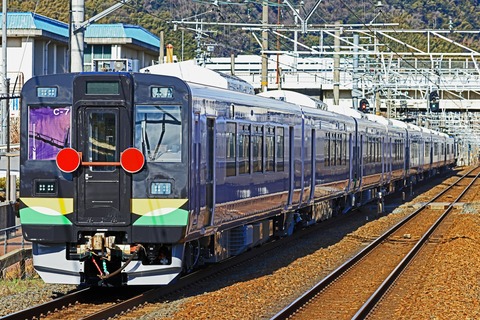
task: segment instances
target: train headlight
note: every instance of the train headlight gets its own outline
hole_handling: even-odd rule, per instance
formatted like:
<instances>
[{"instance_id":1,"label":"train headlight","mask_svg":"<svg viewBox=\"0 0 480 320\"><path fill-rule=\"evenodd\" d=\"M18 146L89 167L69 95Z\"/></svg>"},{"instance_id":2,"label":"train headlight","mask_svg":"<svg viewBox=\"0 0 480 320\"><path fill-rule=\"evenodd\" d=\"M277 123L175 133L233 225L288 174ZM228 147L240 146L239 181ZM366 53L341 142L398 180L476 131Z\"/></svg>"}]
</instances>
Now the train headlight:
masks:
<instances>
[{"instance_id":1,"label":"train headlight","mask_svg":"<svg viewBox=\"0 0 480 320\"><path fill-rule=\"evenodd\" d=\"M35 191L34 189L35 195L56 195L57 193L57 184L56 180L35 180Z\"/></svg>"},{"instance_id":2,"label":"train headlight","mask_svg":"<svg viewBox=\"0 0 480 320\"><path fill-rule=\"evenodd\" d=\"M170 195L172 191L172 184L169 182L152 182L151 185L150 189L150 193L153 195Z\"/></svg>"}]
</instances>

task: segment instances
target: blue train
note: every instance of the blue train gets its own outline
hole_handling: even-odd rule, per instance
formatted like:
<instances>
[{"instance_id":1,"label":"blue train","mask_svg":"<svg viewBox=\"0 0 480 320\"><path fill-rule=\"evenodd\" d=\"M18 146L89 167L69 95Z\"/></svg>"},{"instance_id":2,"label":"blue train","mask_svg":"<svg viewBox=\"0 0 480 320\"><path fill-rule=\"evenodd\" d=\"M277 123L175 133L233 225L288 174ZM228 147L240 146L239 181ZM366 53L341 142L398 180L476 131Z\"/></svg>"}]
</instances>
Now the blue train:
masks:
<instances>
[{"instance_id":1,"label":"blue train","mask_svg":"<svg viewBox=\"0 0 480 320\"><path fill-rule=\"evenodd\" d=\"M266 98L182 81L175 77L141 73L74 73L33 77L22 89L20 172L20 217L25 238L33 243L34 266L45 282L120 286L125 285L167 285L181 274L203 264L218 262L271 239L290 235L297 225L305 226L328 218L336 212L371 201L380 193L386 194L422 179L454 164L455 159L454 140L442 133L378 117L353 117Z\"/></svg>"}]
</instances>

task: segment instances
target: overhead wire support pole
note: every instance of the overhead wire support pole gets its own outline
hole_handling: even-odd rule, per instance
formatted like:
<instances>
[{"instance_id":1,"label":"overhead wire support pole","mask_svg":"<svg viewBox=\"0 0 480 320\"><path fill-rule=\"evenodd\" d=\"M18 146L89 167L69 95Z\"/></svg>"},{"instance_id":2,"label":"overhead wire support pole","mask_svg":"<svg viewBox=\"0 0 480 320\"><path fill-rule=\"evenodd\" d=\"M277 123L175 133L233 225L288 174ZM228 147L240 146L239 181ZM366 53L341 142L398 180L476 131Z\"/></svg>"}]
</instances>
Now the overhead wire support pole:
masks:
<instances>
[{"instance_id":1,"label":"overhead wire support pole","mask_svg":"<svg viewBox=\"0 0 480 320\"><path fill-rule=\"evenodd\" d=\"M131 1L129 0L120 0L118 3L103 11L83 22L78 25L74 31L75 32L85 28L92 23L93 23L108 15L113 12L122 7L129 2Z\"/></svg>"},{"instance_id":2,"label":"overhead wire support pole","mask_svg":"<svg viewBox=\"0 0 480 320\"><path fill-rule=\"evenodd\" d=\"M262 34L262 63L261 86L261 91L263 92L267 91L268 87L268 57L266 53L268 49L268 29L265 27L263 27ZM263 0L262 9L262 25L268 25L268 0Z\"/></svg>"},{"instance_id":3,"label":"overhead wire support pole","mask_svg":"<svg viewBox=\"0 0 480 320\"><path fill-rule=\"evenodd\" d=\"M84 20L84 0L71 0L70 27L70 72L83 72L84 33L84 29L78 27Z\"/></svg>"},{"instance_id":4,"label":"overhead wire support pole","mask_svg":"<svg viewBox=\"0 0 480 320\"><path fill-rule=\"evenodd\" d=\"M286 3L288 7L292 10L295 16L300 20L302 33L307 33L308 29L307 25L308 21L316 10L322 1L323 0L317 0L317 1L314 6L310 11L305 18L302 18L298 12L293 6L290 2L289 0L284 0L284 3Z\"/></svg>"}]
</instances>

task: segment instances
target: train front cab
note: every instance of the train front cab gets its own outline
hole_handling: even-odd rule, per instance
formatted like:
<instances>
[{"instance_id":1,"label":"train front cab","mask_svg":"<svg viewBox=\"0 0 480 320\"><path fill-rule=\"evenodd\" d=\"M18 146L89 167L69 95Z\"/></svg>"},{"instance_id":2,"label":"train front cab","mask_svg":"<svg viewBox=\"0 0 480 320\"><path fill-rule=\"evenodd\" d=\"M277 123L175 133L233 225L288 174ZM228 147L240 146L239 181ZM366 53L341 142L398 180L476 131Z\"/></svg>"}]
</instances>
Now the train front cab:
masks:
<instances>
[{"instance_id":1,"label":"train front cab","mask_svg":"<svg viewBox=\"0 0 480 320\"><path fill-rule=\"evenodd\" d=\"M111 284L168 284L182 271L183 244L176 245L185 235L188 222L187 195L188 173L188 143L183 143L182 137L188 140L188 117L189 89L180 79L139 74L117 73L90 74L86 73L38 77L32 79L24 85L22 105L21 198L20 217L25 238L33 242L34 266L45 282L78 284L82 283ZM137 158L128 163L129 149ZM144 155L139 170L138 154Z\"/></svg>"}]
</instances>

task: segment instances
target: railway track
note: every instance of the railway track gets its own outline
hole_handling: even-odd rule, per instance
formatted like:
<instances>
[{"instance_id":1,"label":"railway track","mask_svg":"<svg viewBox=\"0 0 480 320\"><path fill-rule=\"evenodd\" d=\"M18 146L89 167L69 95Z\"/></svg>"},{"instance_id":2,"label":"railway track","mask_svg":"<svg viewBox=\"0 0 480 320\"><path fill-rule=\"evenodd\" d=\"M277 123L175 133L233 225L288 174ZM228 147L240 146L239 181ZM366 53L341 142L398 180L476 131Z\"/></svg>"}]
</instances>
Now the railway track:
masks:
<instances>
[{"instance_id":1,"label":"railway track","mask_svg":"<svg viewBox=\"0 0 480 320\"><path fill-rule=\"evenodd\" d=\"M439 228L444 221L449 221L448 216L455 207L461 206L461 200L470 201L467 196L476 197L468 192L480 174L480 168L476 167L468 172L447 188L377 239L358 254L345 263L291 304L275 315L272 319L363 319L369 317L374 318L372 309L378 314L377 318L380 319L391 310L386 307L383 315L380 301L388 306L388 302L384 298L387 293L395 297L392 287L400 276L412 262L426 243L434 243L439 241L433 235L435 230Z\"/></svg>"}]
</instances>

